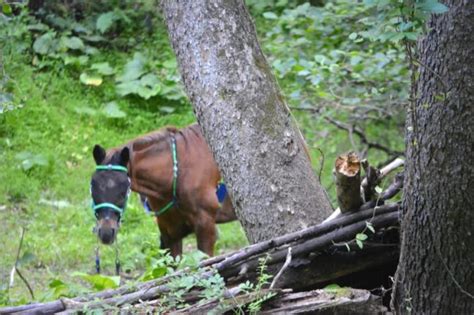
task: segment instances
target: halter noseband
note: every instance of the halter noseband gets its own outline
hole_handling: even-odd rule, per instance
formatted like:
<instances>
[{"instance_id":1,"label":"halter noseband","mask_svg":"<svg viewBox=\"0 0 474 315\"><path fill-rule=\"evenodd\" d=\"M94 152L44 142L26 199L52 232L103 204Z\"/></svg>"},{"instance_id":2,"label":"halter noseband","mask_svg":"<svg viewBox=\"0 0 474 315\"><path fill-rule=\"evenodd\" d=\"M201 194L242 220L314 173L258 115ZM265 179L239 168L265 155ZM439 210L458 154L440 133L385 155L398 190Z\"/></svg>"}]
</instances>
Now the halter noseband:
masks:
<instances>
[{"instance_id":1,"label":"halter noseband","mask_svg":"<svg viewBox=\"0 0 474 315\"><path fill-rule=\"evenodd\" d=\"M98 217L97 211L100 209L105 208L109 208L111 209L118 214L119 218L119 223L121 220L123 215L126 208L127 203L130 192L130 188L129 186L127 193L127 194L123 208L121 208L114 204L106 202L97 204L97 206L92 198L92 207L93 213L96 218ZM128 169L126 167L119 165L113 165L110 164L106 165L100 165L96 166L96 171L118 171L128 173ZM128 177L129 181L130 183L130 177L129 179Z\"/></svg>"}]
</instances>

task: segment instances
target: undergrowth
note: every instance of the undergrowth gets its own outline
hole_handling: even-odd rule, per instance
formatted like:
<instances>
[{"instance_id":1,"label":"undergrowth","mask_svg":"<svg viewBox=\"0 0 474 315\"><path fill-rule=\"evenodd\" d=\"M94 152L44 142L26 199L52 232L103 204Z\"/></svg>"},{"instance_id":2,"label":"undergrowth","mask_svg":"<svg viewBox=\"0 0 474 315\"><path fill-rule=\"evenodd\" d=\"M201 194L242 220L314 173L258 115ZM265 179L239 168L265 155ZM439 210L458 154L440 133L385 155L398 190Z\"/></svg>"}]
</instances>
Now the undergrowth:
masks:
<instances>
[{"instance_id":1,"label":"undergrowth","mask_svg":"<svg viewBox=\"0 0 474 315\"><path fill-rule=\"evenodd\" d=\"M30 12L19 1L14 8L4 4L0 20L0 169L0 220L2 224L0 258L0 305L25 303L32 299L18 277L9 291L10 271L15 262L21 226L27 230L18 265L37 294L36 299L42 301L117 285L117 278L87 277L94 272L94 251L97 241L91 231L95 221L90 209L89 183L94 167L91 151L95 143L111 148L132 138L167 125L182 127L196 121L180 84L175 58L169 45L167 35L154 1L127 1L107 1L102 7L91 1L76 2L84 5L70 8L71 2L59 1L35 12ZM375 42L368 37L376 35L367 31L373 21L368 19L375 8L356 2L339 0L318 8L304 4L265 0L248 2L265 52L307 141L314 169L334 201L331 173L335 156L349 150L364 152L365 144L357 137L328 123L326 116L362 128L369 139L399 151L403 150L402 131L403 119L402 108L407 98L408 74L398 37ZM145 214L137 197L132 194L117 241L125 278L147 280L169 273L174 265L166 254L158 249L159 232L153 220ZM219 226L218 254L248 244L238 222ZM102 246L102 264L106 274L113 275L115 255L114 248ZM372 164L383 163L393 155L370 149L369 158ZM196 242L192 236L185 241L185 251L190 251Z\"/></svg>"}]
</instances>

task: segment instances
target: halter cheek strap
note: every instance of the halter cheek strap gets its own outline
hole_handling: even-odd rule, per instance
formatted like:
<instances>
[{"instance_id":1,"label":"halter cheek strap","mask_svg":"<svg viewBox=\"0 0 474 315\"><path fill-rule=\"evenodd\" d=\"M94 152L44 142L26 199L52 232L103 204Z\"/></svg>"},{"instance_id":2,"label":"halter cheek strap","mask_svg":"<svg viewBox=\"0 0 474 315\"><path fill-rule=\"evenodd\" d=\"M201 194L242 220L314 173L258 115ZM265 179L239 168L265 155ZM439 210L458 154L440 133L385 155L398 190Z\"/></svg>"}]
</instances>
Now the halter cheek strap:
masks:
<instances>
[{"instance_id":1,"label":"halter cheek strap","mask_svg":"<svg viewBox=\"0 0 474 315\"><path fill-rule=\"evenodd\" d=\"M177 189L178 169L179 171L178 165L177 150L176 145L176 141L175 136L171 137L171 146L173 165L173 172L172 193L172 200L162 208L154 213L156 217L157 217L163 214L173 207L177 202L178 201L177 196ZM147 200L144 201L147 203Z\"/></svg>"},{"instance_id":2,"label":"halter cheek strap","mask_svg":"<svg viewBox=\"0 0 474 315\"><path fill-rule=\"evenodd\" d=\"M127 194L123 208L121 208L114 204L106 202L97 204L95 204L93 198L92 201L92 207L93 213L96 218L98 217L98 210L103 208L107 208L111 209L116 213L118 214L119 218L119 222L120 222L125 211L130 193L130 188L129 186L127 193ZM96 166L96 171L118 171L128 173L128 169L126 167L119 165L114 165L108 164L110 165L100 165ZM130 183L130 178L128 178L128 179Z\"/></svg>"}]
</instances>

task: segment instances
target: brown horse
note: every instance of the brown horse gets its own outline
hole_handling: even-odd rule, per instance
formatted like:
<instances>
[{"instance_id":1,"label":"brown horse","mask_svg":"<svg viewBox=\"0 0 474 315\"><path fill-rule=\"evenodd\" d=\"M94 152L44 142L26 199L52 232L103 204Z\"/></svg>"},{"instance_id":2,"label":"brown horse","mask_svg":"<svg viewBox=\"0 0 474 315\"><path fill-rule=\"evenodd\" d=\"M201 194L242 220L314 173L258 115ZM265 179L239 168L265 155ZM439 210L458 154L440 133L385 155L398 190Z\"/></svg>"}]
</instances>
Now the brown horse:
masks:
<instances>
[{"instance_id":1,"label":"brown horse","mask_svg":"<svg viewBox=\"0 0 474 315\"><path fill-rule=\"evenodd\" d=\"M216 194L216 187L221 178L219 171L199 126L194 124L180 130L173 127L168 127L133 140L122 146L105 151L99 144L94 147L93 155L97 165L97 169L92 178L91 189L95 214L97 218L97 230L99 239L107 245L114 242L125 207L129 189L146 196L148 205L155 213L161 236L161 248L169 248L174 257L182 253L182 238L193 232L197 235L197 248L212 257L216 236L215 223L228 222L237 219L228 194L220 207Z\"/></svg>"}]
</instances>

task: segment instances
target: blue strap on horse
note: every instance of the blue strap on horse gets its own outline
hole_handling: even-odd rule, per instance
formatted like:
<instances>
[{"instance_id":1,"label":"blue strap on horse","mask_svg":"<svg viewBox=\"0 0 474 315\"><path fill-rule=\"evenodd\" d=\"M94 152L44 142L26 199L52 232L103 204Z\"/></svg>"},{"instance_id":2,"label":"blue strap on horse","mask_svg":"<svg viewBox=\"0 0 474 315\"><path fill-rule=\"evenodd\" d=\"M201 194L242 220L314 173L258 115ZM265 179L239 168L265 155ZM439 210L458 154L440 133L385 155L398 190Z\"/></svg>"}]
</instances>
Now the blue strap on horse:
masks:
<instances>
[{"instance_id":1,"label":"blue strap on horse","mask_svg":"<svg viewBox=\"0 0 474 315\"><path fill-rule=\"evenodd\" d=\"M216 193L219 203L223 204L222 203L227 195L227 189L225 183L222 181L220 181L216 189Z\"/></svg>"}]
</instances>

